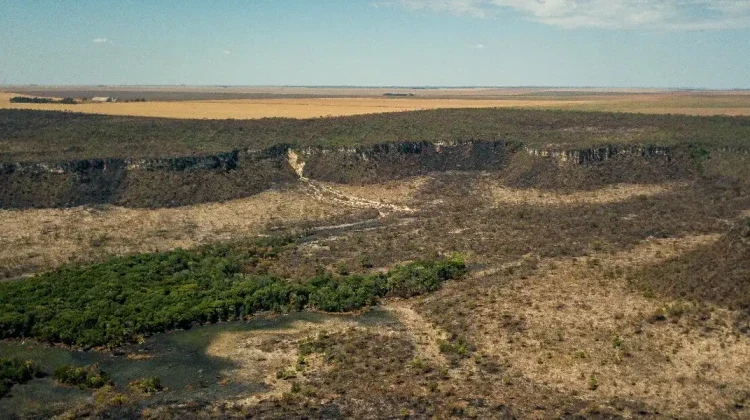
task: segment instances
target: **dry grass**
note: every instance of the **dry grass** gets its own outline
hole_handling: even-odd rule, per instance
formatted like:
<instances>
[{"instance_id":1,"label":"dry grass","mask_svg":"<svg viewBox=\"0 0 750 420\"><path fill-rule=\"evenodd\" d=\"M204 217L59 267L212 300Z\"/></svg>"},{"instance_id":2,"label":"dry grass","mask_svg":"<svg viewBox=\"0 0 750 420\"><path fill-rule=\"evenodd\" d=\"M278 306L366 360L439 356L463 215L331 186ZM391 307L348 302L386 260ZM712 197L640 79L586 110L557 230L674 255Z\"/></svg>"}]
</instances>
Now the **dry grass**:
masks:
<instances>
[{"instance_id":1,"label":"dry grass","mask_svg":"<svg viewBox=\"0 0 750 420\"><path fill-rule=\"evenodd\" d=\"M464 92L448 97L396 98L368 97L344 98L302 98L219 100L179 101L157 101L142 103L86 103L74 105L52 104L13 104L8 101L15 93L0 93L0 108L47 110L61 110L97 114L175 118L206 119L254 119L270 117L309 118L448 108L535 108L630 112L668 114L707 115L750 115L750 94L704 93L644 93L625 95L590 94L586 92L561 95L522 96L506 94L502 96L468 96Z\"/></svg>"},{"instance_id":2,"label":"dry grass","mask_svg":"<svg viewBox=\"0 0 750 420\"><path fill-rule=\"evenodd\" d=\"M321 220L345 214L350 209L317 200L302 190L265 192L249 198L220 203L203 204L177 208L165 208L152 210L115 207L90 208L11 210L0 210L0 266L11 276L51 268L70 261L83 261L102 258L107 255L168 250L179 247L187 248L203 243L255 235L265 231L270 225Z\"/></svg>"},{"instance_id":3,"label":"dry grass","mask_svg":"<svg viewBox=\"0 0 750 420\"><path fill-rule=\"evenodd\" d=\"M424 360L436 366L444 366L448 365L448 361L445 356L439 350L439 342L448 339L447 333L432 323L412 308L408 301L392 301L383 307L394 315L403 326L409 339L414 345L418 356Z\"/></svg>"},{"instance_id":4,"label":"dry grass","mask_svg":"<svg viewBox=\"0 0 750 420\"><path fill-rule=\"evenodd\" d=\"M101 259L107 256L141 252L163 251L180 247L188 248L205 243L235 239L264 233L269 227L293 225L328 220L362 209L377 209L383 214L406 209L403 204L412 202L414 195L429 178L419 177L404 181L396 181L365 186L355 186L307 181L290 190L264 192L248 198L219 203L209 203L176 208L136 209L112 206L54 209L0 210L0 231L5 232L0 238L0 278L29 274L55 267L68 262L81 262Z\"/></svg>"},{"instance_id":5,"label":"dry grass","mask_svg":"<svg viewBox=\"0 0 750 420\"><path fill-rule=\"evenodd\" d=\"M496 355L507 361L512 368L509 372L549 386L559 392L575 395L591 401L603 401L615 399L640 400L664 413L679 416L714 413L731 407L750 385L750 338L734 334L731 327L731 312L713 308L702 324L695 325L697 315L671 315L668 308L678 305L689 313L699 308L682 302L672 302L642 295L630 288L620 271L662 262L719 240L720 234L648 240L632 249L612 254L603 253L577 259L538 261L540 268L533 276L508 282L482 278L475 281L494 284L484 294L480 291L468 292L467 298L473 300L472 311L464 325L470 326L465 335L477 344L479 353ZM466 285L450 284L440 295L455 295L466 289ZM649 323L649 316L665 309L668 321ZM592 377L596 378L596 387L592 386Z\"/></svg>"},{"instance_id":6,"label":"dry grass","mask_svg":"<svg viewBox=\"0 0 750 420\"><path fill-rule=\"evenodd\" d=\"M637 197L646 197L668 193L678 188L684 187L684 184L676 183L672 184L650 185L626 184L616 184L592 191L580 191L565 193L532 189L518 189L510 188L500 185L489 185L490 193L495 205L520 204L528 204L546 206L599 204L609 204L627 201Z\"/></svg>"}]
</instances>

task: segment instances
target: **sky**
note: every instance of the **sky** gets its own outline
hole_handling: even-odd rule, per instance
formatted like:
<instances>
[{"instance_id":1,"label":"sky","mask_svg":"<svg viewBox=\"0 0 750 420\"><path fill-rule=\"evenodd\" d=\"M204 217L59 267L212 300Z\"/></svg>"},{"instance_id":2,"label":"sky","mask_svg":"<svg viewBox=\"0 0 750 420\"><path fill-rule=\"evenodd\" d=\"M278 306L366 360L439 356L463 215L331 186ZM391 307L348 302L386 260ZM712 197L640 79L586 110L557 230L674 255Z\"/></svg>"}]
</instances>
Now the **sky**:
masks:
<instances>
[{"instance_id":1,"label":"sky","mask_svg":"<svg viewBox=\"0 0 750 420\"><path fill-rule=\"evenodd\" d=\"M175 85L437 86L575 86L698 88L721 89L750 88L750 0L269 0L0 0L0 84Z\"/></svg>"}]
</instances>

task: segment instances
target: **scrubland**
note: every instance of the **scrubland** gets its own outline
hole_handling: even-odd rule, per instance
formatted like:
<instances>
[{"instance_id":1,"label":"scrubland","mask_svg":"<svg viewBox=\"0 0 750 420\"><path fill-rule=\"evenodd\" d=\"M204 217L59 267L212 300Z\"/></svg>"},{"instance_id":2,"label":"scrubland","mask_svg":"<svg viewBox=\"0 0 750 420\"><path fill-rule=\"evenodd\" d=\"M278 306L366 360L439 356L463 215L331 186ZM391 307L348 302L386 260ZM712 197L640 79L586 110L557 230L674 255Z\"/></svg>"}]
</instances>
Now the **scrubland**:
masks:
<instances>
[{"instance_id":1,"label":"scrubland","mask_svg":"<svg viewBox=\"0 0 750 420\"><path fill-rule=\"evenodd\" d=\"M84 157L103 130L131 127L127 137L146 144L171 127L226 130L196 143L181 143L177 134L147 152L153 156L212 148L247 147L251 143L236 144L235 130L253 130L255 144L268 146L291 133L310 133L293 139L299 149L328 141L372 146L382 141L519 140L496 169L472 169L477 160L462 149L449 155L464 166L424 166L424 171L377 170L418 165L419 151L387 152L388 160L374 154L318 168L288 167L294 182L245 198L170 208L133 208L109 205L3 210L0 264L12 280L1 283L0 323L7 338L87 348L119 358L146 359L160 357L153 342L173 331L235 318L239 326L201 338L200 355L220 362L220 374L164 390L146 386L155 380L110 384L84 394L91 397L36 413L41 416L144 418L352 418L747 418L750 401L750 182L746 117L710 118L540 111L443 110L331 120L194 123L72 115L17 119L1 140L13 146L9 161L31 156L22 146L35 144L45 158L64 148L54 141L53 125L65 139L86 131L75 124L95 121L94 128L68 156ZM580 162L541 151L594 150L608 144L660 146L654 153L624 153ZM14 382L0 408L46 382L26 376ZM348 312L348 316L309 320L279 314L298 310ZM82 316L69 309L91 297L96 302ZM248 318L267 322L269 329L243 329ZM161 309L128 310L149 302L168 302ZM333 169L342 167L347 176L334 182ZM46 308L65 308L65 315L55 318ZM34 296L44 297L50 304L30 304Z\"/></svg>"}]
</instances>

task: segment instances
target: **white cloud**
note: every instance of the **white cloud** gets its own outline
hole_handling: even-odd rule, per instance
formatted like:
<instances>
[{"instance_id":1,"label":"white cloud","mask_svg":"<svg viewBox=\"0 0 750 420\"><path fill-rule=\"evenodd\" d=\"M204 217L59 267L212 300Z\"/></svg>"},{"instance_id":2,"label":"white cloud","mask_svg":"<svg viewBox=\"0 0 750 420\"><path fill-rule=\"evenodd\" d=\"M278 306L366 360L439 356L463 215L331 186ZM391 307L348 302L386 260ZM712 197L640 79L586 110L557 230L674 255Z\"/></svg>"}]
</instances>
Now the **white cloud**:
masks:
<instances>
[{"instance_id":1,"label":"white cloud","mask_svg":"<svg viewBox=\"0 0 750 420\"><path fill-rule=\"evenodd\" d=\"M224 50L223 49L222 54L226 55L230 55L231 53L232 52L228 50Z\"/></svg>"},{"instance_id":2,"label":"white cloud","mask_svg":"<svg viewBox=\"0 0 750 420\"><path fill-rule=\"evenodd\" d=\"M485 46L482 44L477 44L475 45L470 45L469 48L476 49L485 49Z\"/></svg>"},{"instance_id":3,"label":"white cloud","mask_svg":"<svg viewBox=\"0 0 750 420\"><path fill-rule=\"evenodd\" d=\"M101 44L112 43L108 38L94 38L93 41L93 43Z\"/></svg>"},{"instance_id":4,"label":"white cloud","mask_svg":"<svg viewBox=\"0 0 750 420\"><path fill-rule=\"evenodd\" d=\"M750 0L745 0L394 0L391 4L414 10L424 10L449 13L456 15L488 18L510 11L515 11L534 21L566 28L592 27L597 28L645 28L683 30L708 29L750 28Z\"/></svg>"}]
</instances>

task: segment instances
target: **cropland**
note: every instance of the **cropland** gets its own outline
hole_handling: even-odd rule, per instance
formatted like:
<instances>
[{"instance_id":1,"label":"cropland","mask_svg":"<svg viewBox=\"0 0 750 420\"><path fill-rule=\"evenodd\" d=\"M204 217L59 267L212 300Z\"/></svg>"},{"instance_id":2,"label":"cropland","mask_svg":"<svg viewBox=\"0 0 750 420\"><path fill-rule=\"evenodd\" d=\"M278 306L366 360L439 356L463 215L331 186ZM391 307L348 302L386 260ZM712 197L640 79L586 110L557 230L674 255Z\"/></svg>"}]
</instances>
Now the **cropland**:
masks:
<instances>
[{"instance_id":1,"label":"cropland","mask_svg":"<svg viewBox=\"0 0 750 420\"><path fill-rule=\"evenodd\" d=\"M216 99L214 90L133 90L148 102L88 104L9 104L0 109L0 368L0 418L438 418L693 419L750 417L750 118L744 93L587 92L510 90L482 97L476 90L436 91L373 89L367 93L336 90L306 98L305 88L286 88L272 93L231 88L232 99ZM123 96L129 89L40 87L12 93L40 97ZM339 101L330 116L260 106L270 100L288 104ZM214 102L237 113L232 118L205 111ZM269 115L253 115L245 105L254 102ZM387 92L432 96L383 98ZM384 112L371 110L375 104L398 104ZM505 108L495 102L525 101Z\"/></svg>"}]
</instances>

